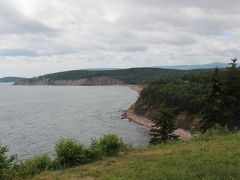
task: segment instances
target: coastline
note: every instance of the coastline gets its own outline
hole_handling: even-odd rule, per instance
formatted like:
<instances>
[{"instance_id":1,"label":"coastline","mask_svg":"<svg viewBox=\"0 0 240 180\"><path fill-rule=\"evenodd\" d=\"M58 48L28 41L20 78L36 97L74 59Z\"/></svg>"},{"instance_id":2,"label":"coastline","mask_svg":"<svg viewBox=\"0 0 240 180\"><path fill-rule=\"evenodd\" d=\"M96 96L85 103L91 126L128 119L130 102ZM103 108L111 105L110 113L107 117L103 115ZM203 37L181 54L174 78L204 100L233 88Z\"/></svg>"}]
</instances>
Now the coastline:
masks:
<instances>
[{"instance_id":1,"label":"coastline","mask_svg":"<svg viewBox=\"0 0 240 180\"><path fill-rule=\"evenodd\" d=\"M131 122L131 121L137 124L145 127L150 129L151 128L153 127L155 123L151 120L146 118L147 117L140 116L136 114L135 114L134 110L134 106L136 102L132 103L134 104L131 104L129 108L124 112L123 116ZM126 85L126 86L140 94L144 87L139 85Z\"/></svg>"},{"instance_id":2,"label":"coastline","mask_svg":"<svg viewBox=\"0 0 240 180\"><path fill-rule=\"evenodd\" d=\"M124 112L123 116L131 122L133 122L137 124L145 127L149 129L150 129L156 124L153 121L143 116L141 116L137 115L134 111L134 106L136 102L132 103L129 108ZM172 133L180 137L178 138L183 141L190 141L192 138L192 136L190 132L184 129L179 129L181 128L177 129ZM139 93L140 94L144 87L143 86L135 85L126 85L126 86L135 91Z\"/></svg>"}]
</instances>

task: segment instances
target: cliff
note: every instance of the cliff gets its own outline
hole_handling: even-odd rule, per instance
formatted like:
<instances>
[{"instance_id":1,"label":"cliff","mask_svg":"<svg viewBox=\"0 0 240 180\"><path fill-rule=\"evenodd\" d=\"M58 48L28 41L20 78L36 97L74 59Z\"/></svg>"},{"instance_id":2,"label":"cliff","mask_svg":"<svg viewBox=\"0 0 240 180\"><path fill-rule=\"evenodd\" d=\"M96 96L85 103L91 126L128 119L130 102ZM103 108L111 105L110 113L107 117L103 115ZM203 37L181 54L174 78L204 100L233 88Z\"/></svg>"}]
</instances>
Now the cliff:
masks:
<instances>
[{"instance_id":1,"label":"cliff","mask_svg":"<svg viewBox=\"0 0 240 180\"><path fill-rule=\"evenodd\" d=\"M36 78L24 79L13 84L15 85L53 85L70 86L68 85L75 86L91 86L110 85L120 85L125 84L121 81L110 77L101 76L103 77L96 77L84 78L76 80L58 80L42 78Z\"/></svg>"}]
</instances>

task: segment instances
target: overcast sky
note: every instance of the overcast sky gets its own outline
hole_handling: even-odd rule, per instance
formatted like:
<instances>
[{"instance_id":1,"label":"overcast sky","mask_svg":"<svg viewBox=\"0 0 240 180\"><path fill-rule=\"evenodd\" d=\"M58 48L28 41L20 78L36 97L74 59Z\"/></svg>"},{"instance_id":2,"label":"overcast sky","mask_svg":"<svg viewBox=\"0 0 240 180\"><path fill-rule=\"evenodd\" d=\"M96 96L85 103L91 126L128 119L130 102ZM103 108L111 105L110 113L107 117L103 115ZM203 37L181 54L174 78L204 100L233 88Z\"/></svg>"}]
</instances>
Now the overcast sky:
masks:
<instances>
[{"instance_id":1,"label":"overcast sky","mask_svg":"<svg viewBox=\"0 0 240 180\"><path fill-rule=\"evenodd\" d=\"M232 57L239 57L240 41L240 0L0 0L0 77L7 76L19 76L30 77L53 72L75 69L112 67L117 68L165 65L194 64L200 64L214 62L226 62Z\"/></svg>"}]
</instances>

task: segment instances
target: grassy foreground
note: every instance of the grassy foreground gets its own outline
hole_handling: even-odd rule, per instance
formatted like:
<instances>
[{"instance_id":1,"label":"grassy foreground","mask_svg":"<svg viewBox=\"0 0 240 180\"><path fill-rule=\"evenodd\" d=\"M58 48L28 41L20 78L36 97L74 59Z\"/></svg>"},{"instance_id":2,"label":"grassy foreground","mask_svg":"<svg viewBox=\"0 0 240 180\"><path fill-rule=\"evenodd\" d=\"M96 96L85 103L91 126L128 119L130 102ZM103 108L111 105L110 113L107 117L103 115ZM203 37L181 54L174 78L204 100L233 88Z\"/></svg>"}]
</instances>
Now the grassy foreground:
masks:
<instances>
[{"instance_id":1,"label":"grassy foreground","mask_svg":"<svg viewBox=\"0 0 240 180\"><path fill-rule=\"evenodd\" d=\"M137 179L135 180L144 179L169 179L173 180L186 179L240 179L240 133L223 136L217 136L209 138L203 138L186 143L175 142L170 144L150 147L138 150L132 150L120 156L107 158L93 163L79 166L75 168L58 171L46 171L34 177L33 179L92 179Z\"/></svg>"}]
</instances>

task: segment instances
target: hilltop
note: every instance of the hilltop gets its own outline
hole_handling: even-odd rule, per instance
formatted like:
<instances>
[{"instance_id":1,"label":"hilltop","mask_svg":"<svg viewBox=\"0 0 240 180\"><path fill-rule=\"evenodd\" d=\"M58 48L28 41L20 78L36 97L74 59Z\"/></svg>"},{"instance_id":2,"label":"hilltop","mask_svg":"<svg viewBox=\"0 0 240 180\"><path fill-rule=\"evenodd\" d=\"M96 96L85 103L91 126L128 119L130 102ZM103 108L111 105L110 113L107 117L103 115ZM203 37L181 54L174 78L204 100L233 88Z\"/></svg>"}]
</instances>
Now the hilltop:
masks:
<instances>
[{"instance_id":1,"label":"hilltop","mask_svg":"<svg viewBox=\"0 0 240 180\"><path fill-rule=\"evenodd\" d=\"M216 67L221 68L226 68L228 64L222 63L215 62L217 63L193 65L166 66L147 67L135 68L124 69L110 68L97 68L67 71L48 74L37 77L21 80L14 85L109 85L132 84L148 84L160 78L178 78L183 76L189 74L200 72L205 72Z\"/></svg>"},{"instance_id":2,"label":"hilltop","mask_svg":"<svg viewBox=\"0 0 240 180\"><path fill-rule=\"evenodd\" d=\"M61 72L50 74L28 79L25 79L14 84L17 85L108 85L131 84L147 84L160 78L161 77L173 78L177 78L187 74L190 74L198 72L209 71L207 70L188 70L190 71L182 70L165 69L159 68L129 68L131 69L111 70L76 70Z\"/></svg>"}]
</instances>

